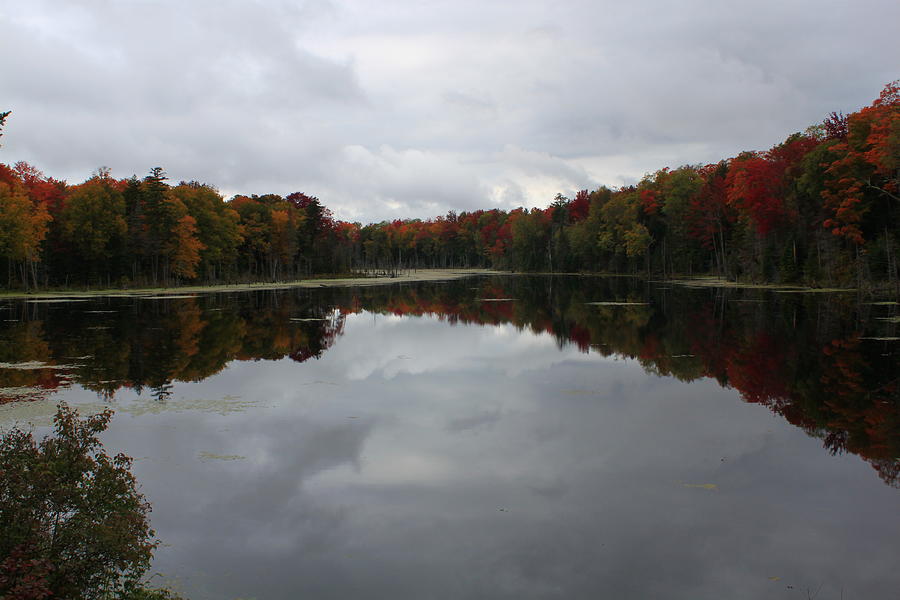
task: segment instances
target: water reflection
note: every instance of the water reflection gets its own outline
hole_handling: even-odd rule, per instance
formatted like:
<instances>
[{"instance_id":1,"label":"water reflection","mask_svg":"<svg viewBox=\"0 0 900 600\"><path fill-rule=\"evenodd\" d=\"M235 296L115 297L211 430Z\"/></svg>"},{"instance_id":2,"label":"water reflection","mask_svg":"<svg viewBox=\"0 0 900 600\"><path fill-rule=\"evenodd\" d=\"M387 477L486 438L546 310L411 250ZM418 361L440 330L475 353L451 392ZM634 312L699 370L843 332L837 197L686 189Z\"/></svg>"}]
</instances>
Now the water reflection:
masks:
<instances>
[{"instance_id":1,"label":"water reflection","mask_svg":"<svg viewBox=\"0 0 900 600\"><path fill-rule=\"evenodd\" d=\"M403 349L388 335L374 345L358 344L364 350L347 365L347 376L362 379L379 369L389 376L402 372L423 373L441 364L472 365L504 354L504 325L552 335L559 347L576 346L580 352L637 359L647 372L692 381L709 377L739 392L745 401L760 404L822 441L829 453L854 452L869 462L888 485L900 486L900 390L896 304L862 303L853 295L805 295L734 289L681 290L625 278L560 277L552 278L496 277L443 283L365 288L219 294L167 299L114 297L80 302L7 302L0 327L0 404L38 399L76 383L110 401L124 389L148 393L159 402L171 397L173 382L198 382L220 372L232 361L278 360L287 357L298 363L321 357L343 333L347 316L366 313L388 325L393 317L432 315L442 322L491 326L493 333L483 347L463 347L439 341L453 335L439 327L428 333L441 351L431 354L415 344ZM535 366L519 355L508 368L510 377Z\"/></svg>"},{"instance_id":2,"label":"water reflection","mask_svg":"<svg viewBox=\"0 0 900 600\"><path fill-rule=\"evenodd\" d=\"M256 398L265 403L237 413L194 410L162 412L119 421L107 443L147 458L136 463L154 508L154 525L167 543L155 568L168 575L177 574L195 598L345 598L349 597L518 598L587 597L756 598L794 594L802 598L823 584L823 597L883 597L900 582L891 565L900 528L894 490L884 485L855 457L830 457L821 452L821 444L756 404L738 402L735 393L708 379L689 384L647 375L637 362L582 352L545 332L518 331L514 324L448 326L435 317L410 318L364 313L346 315L343 335L322 357L299 366L292 360L237 363L201 383L177 384L169 406L202 394ZM477 358L463 365L455 360L466 348ZM383 357L360 368L359 363L375 351Z\"/></svg>"},{"instance_id":3,"label":"water reflection","mask_svg":"<svg viewBox=\"0 0 900 600\"><path fill-rule=\"evenodd\" d=\"M0 331L0 419L61 399L113 403L119 409L104 442L137 458L134 470L154 508L153 524L163 542L153 567L192 598L648 598L804 598L887 598L900 584L894 564L900 530L896 490L882 484L862 458L889 484L897 487L898 415L896 324L887 320L897 306L860 304L855 296L788 295L756 290L679 290L629 279L496 277L439 284L224 294L168 299L109 298L79 303L5 303Z\"/></svg>"}]
</instances>

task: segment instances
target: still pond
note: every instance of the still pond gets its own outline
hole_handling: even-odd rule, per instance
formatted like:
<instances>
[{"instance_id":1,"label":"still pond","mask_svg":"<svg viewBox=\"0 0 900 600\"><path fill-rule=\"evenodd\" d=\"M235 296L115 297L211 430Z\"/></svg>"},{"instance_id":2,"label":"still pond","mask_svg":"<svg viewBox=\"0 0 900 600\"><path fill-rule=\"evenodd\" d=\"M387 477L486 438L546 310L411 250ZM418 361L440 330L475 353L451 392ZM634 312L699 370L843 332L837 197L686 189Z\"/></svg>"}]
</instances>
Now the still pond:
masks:
<instances>
[{"instance_id":1,"label":"still pond","mask_svg":"<svg viewBox=\"0 0 900 600\"><path fill-rule=\"evenodd\" d=\"M117 413L103 438L109 450L135 456L134 471L153 509L152 522L159 539L153 584L169 584L192 600L320 598L499 598L896 599L900 584L900 312L896 303L862 298L853 293L818 294L755 289L687 288L629 278L490 276L449 281L352 288L293 289L164 297L112 297L0 301L0 428L29 421L43 434L60 400L89 413L111 405Z\"/></svg>"}]
</instances>

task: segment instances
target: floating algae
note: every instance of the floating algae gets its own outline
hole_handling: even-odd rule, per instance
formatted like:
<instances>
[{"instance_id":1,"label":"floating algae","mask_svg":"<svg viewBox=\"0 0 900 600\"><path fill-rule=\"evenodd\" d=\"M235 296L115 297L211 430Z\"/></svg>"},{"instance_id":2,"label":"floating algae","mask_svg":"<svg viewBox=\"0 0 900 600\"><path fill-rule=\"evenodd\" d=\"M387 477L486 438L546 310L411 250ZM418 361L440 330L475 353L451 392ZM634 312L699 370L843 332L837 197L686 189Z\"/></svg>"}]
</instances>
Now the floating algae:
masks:
<instances>
[{"instance_id":1,"label":"floating algae","mask_svg":"<svg viewBox=\"0 0 900 600\"><path fill-rule=\"evenodd\" d=\"M762 284L756 283L735 282L715 277L696 277L698 278L686 279L668 280L670 283L686 287L695 288L730 288L753 289L771 290L780 293L823 293L846 292L853 292L858 291L854 288L815 288L792 285L775 284L767 283Z\"/></svg>"},{"instance_id":2,"label":"floating algae","mask_svg":"<svg viewBox=\"0 0 900 600\"><path fill-rule=\"evenodd\" d=\"M0 388L0 429L8 428L17 424L44 427L52 425L57 408L57 401L50 398L53 391L38 387L21 387L17 388ZM81 414L99 412L102 407L92 411L80 403L77 408Z\"/></svg>"},{"instance_id":3,"label":"floating algae","mask_svg":"<svg viewBox=\"0 0 900 600\"><path fill-rule=\"evenodd\" d=\"M851 288L793 288L783 289L773 288L776 293L837 293L856 292L856 290Z\"/></svg>"},{"instance_id":4,"label":"floating algae","mask_svg":"<svg viewBox=\"0 0 900 600\"><path fill-rule=\"evenodd\" d=\"M53 366L41 361L26 361L24 362L14 363L0 362L0 369L32 370L50 368Z\"/></svg>"},{"instance_id":5,"label":"floating algae","mask_svg":"<svg viewBox=\"0 0 900 600\"><path fill-rule=\"evenodd\" d=\"M230 461L245 460L247 457L240 455L225 455L217 454L209 452L201 451L198 456L200 460L215 460Z\"/></svg>"},{"instance_id":6,"label":"floating algae","mask_svg":"<svg viewBox=\"0 0 900 600\"><path fill-rule=\"evenodd\" d=\"M24 362L12 363L0 362L0 369L25 370L56 369L62 370L63 369L76 369L78 365L50 364L39 361L26 361Z\"/></svg>"},{"instance_id":7,"label":"floating algae","mask_svg":"<svg viewBox=\"0 0 900 600\"><path fill-rule=\"evenodd\" d=\"M43 387L21 386L17 387L0 387L0 397L5 401L32 400L44 399L51 391Z\"/></svg>"},{"instance_id":8,"label":"floating algae","mask_svg":"<svg viewBox=\"0 0 900 600\"><path fill-rule=\"evenodd\" d=\"M219 399L187 399L169 400L163 403L153 400L137 402L122 406L119 410L134 416L139 416L147 414L159 414L169 412L181 412L192 411L216 413L223 416L233 413L243 412L250 408L263 407L260 401L253 401L243 400L237 396L227 395Z\"/></svg>"},{"instance_id":9,"label":"floating algae","mask_svg":"<svg viewBox=\"0 0 900 600\"><path fill-rule=\"evenodd\" d=\"M585 303L586 305L597 306L645 306L650 304L646 302L615 301L601 301L599 302L589 302Z\"/></svg>"},{"instance_id":10,"label":"floating algae","mask_svg":"<svg viewBox=\"0 0 900 600\"><path fill-rule=\"evenodd\" d=\"M716 491L718 490L718 485L710 483L700 484L694 484L684 483L683 486L689 488L695 488Z\"/></svg>"}]
</instances>

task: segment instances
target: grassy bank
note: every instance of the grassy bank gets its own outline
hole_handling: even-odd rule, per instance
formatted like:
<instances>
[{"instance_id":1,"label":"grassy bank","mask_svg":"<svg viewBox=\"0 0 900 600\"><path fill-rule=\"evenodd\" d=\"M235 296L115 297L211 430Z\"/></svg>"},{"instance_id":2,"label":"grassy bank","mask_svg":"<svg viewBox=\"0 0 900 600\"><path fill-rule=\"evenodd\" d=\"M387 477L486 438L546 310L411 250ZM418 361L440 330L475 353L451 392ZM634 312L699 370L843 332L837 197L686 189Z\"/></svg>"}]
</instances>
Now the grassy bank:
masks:
<instances>
[{"instance_id":1,"label":"grassy bank","mask_svg":"<svg viewBox=\"0 0 900 600\"><path fill-rule=\"evenodd\" d=\"M0 299L14 299L18 298L37 299L85 298L111 296L164 296L204 293L281 289L350 286L365 286L404 282L433 281L450 280L474 275L495 274L500 272L486 269L419 269L398 272L395 276L366 276L308 279L295 281L209 285L187 285L176 287L154 288L76 290L45 290L29 292L11 290L7 291L0 291Z\"/></svg>"}]
</instances>

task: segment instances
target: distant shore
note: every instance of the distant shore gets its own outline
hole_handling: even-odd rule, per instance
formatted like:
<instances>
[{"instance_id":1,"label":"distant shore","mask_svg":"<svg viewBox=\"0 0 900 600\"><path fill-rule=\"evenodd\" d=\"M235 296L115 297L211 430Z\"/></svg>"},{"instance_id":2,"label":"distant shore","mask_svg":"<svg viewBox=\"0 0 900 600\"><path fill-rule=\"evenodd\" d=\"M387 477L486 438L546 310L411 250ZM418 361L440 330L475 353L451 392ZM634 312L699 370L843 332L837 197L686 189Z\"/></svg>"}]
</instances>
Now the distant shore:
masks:
<instances>
[{"instance_id":1,"label":"distant shore","mask_svg":"<svg viewBox=\"0 0 900 600\"><path fill-rule=\"evenodd\" d=\"M588 273L524 273L478 268L434 269L402 269L393 276L389 275L311 278L293 281L203 285L187 285L175 287L137 288L111 288L87 290L45 290L30 292L0 290L0 299L51 299L132 296L175 296L189 294L303 288L370 286L398 283L453 280L475 275L544 275L592 277L621 277L642 278L655 282L691 288L736 288L763 289L787 293L817 293L858 292L856 288L807 287L795 284L766 284L732 281L709 275L683 276L665 280L651 279L642 274ZM876 295L893 292L888 289L877 289Z\"/></svg>"},{"instance_id":2,"label":"distant shore","mask_svg":"<svg viewBox=\"0 0 900 600\"><path fill-rule=\"evenodd\" d=\"M452 280L475 275L501 274L504 272L487 269L461 269L421 269L399 270L395 276L383 275L364 277L308 279L285 282L271 282L207 285L189 285L173 287L81 290L53 290L29 292L15 291L0 291L0 299L36 299L163 295L179 295L199 293L226 292L297 288L337 287L382 285L392 283Z\"/></svg>"}]
</instances>

